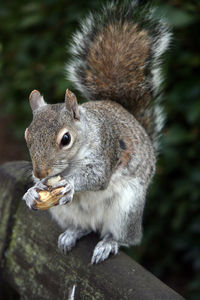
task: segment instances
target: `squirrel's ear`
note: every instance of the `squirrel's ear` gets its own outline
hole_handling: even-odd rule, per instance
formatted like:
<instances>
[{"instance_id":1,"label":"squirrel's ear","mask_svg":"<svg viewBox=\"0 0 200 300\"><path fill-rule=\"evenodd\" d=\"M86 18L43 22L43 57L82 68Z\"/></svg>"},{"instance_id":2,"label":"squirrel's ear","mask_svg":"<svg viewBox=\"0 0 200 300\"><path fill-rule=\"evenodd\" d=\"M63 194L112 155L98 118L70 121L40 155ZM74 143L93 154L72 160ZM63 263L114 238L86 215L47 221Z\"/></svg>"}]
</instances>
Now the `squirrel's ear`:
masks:
<instances>
[{"instance_id":1,"label":"squirrel's ear","mask_svg":"<svg viewBox=\"0 0 200 300\"><path fill-rule=\"evenodd\" d=\"M75 119L80 120L80 117L78 108L78 104L77 99L74 93L73 93L69 90L67 88L65 95L65 102L67 110L71 111L72 112Z\"/></svg>"},{"instance_id":2,"label":"squirrel's ear","mask_svg":"<svg viewBox=\"0 0 200 300\"><path fill-rule=\"evenodd\" d=\"M46 106L46 103L41 95L39 91L35 90L33 90L30 95L29 98L30 104L32 111L34 111L40 107L44 106L45 104Z\"/></svg>"}]
</instances>

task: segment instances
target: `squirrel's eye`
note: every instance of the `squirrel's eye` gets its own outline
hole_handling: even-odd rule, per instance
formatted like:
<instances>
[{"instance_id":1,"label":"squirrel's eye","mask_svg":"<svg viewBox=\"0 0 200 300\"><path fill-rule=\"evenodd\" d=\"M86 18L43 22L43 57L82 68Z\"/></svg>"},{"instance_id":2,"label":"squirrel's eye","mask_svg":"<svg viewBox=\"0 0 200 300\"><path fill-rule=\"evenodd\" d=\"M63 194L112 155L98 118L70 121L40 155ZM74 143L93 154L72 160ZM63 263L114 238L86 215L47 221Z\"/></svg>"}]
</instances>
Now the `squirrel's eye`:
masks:
<instances>
[{"instance_id":1,"label":"squirrel's eye","mask_svg":"<svg viewBox=\"0 0 200 300\"><path fill-rule=\"evenodd\" d=\"M60 143L62 147L63 145L63 147L69 145L71 141L71 137L69 133L68 132L64 134L62 138Z\"/></svg>"}]
</instances>

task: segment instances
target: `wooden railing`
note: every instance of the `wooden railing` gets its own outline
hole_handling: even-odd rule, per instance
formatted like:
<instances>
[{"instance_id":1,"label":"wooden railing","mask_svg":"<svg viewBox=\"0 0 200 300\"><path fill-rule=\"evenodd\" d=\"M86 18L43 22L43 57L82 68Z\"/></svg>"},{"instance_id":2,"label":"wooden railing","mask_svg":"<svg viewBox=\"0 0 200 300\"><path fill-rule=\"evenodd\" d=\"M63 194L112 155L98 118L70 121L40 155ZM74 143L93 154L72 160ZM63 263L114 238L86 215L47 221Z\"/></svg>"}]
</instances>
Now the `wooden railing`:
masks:
<instances>
[{"instance_id":1,"label":"wooden railing","mask_svg":"<svg viewBox=\"0 0 200 300\"><path fill-rule=\"evenodd\" d=\"M82 299L104 299L115 300L119 299L138 300L183 300L183 298L171 289L133 260L122 252L102 263L97 265L91 265L90 261L93 250L98 238L94 233L80 240L72 251L66 255L60 253L57 247L57 239L61 230L51 218L47 212L30 211L21 199L25 191L31 183L31 164L28 162L14 162L5 164L0 167L0 243L1 277L20 295L21 299L35 299L39 300L46 299L51 300Z\"/></svg>"}]
</instances>

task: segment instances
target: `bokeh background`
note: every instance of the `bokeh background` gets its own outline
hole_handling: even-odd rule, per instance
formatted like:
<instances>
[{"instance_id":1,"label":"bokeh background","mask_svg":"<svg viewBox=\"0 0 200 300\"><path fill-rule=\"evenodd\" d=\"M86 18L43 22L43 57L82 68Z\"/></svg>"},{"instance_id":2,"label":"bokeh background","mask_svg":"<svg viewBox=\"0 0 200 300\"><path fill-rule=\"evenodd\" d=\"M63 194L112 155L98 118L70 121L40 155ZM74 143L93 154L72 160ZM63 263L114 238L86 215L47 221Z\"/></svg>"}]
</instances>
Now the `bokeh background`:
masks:
<instances>
[{"instance_id":1,"label":"bokeh background","mask_svg":"<svg viewBox=\"0 0 200 300\"><path fill-rule=\"evenodd\" d=\"M200 40L199 36L200 20L200 1L168 0L170 1L155 1L158 5L157 15L164 14L173 29L173 39L169 53L165 57L165 61L163 65L163 73L165 77L164 105L167 118L162 141L162 145L157 168L157 172L150 190L144 216L144 236L142 245L125 251L131 256L166 283L188 299L195 300L200 299L200 157ZM105 1L90 0L86 1L62 0L58 1L52 0L35 1L15 0L0 2L0 163L7 161L19 159L29 159L23 136L24 130L31 121L31 113L28 103L29 93L34 89L39 89L49 103L63 101L66 88L74 89L70 83L65 78L64 66L70 58L67 47L74 31L78 28L79 21L91 10L97 10ZM11 293L8 299L13 299Z\"/></svg>"}]
</instances>

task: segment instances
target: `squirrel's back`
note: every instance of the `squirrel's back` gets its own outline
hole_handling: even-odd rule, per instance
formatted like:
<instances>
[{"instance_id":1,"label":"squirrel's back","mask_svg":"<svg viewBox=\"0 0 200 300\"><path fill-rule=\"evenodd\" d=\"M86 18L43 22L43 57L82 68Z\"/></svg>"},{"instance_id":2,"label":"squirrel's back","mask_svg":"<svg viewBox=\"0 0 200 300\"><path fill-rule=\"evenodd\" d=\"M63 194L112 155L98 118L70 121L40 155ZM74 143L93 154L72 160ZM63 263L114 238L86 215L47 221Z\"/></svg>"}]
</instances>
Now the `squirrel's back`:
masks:
<instances>
[{"instance_id":1,"label":"squirrel's back","mask_svg":"<svg viewBox=\"0 0 200 300\"><path fill-rule=\"evenodd\" d=\"M155 20L153 17L153 9L148 5L144 6L137 1L133 1L127 5L121 5L117 2L113 2L108 5L98 14L90 14L88 18L83 22L80 30L74 36L71 49L73 58L67 69L70 79L88 100L111 100L116 101L132 113L148 133L156 149L157 146L157 137L162 127L163 120L162 113L158 100L160 92L161 77L160 70L160 57L168 47L170 34L163 20Z\"/></svg>"}]
</instances>

